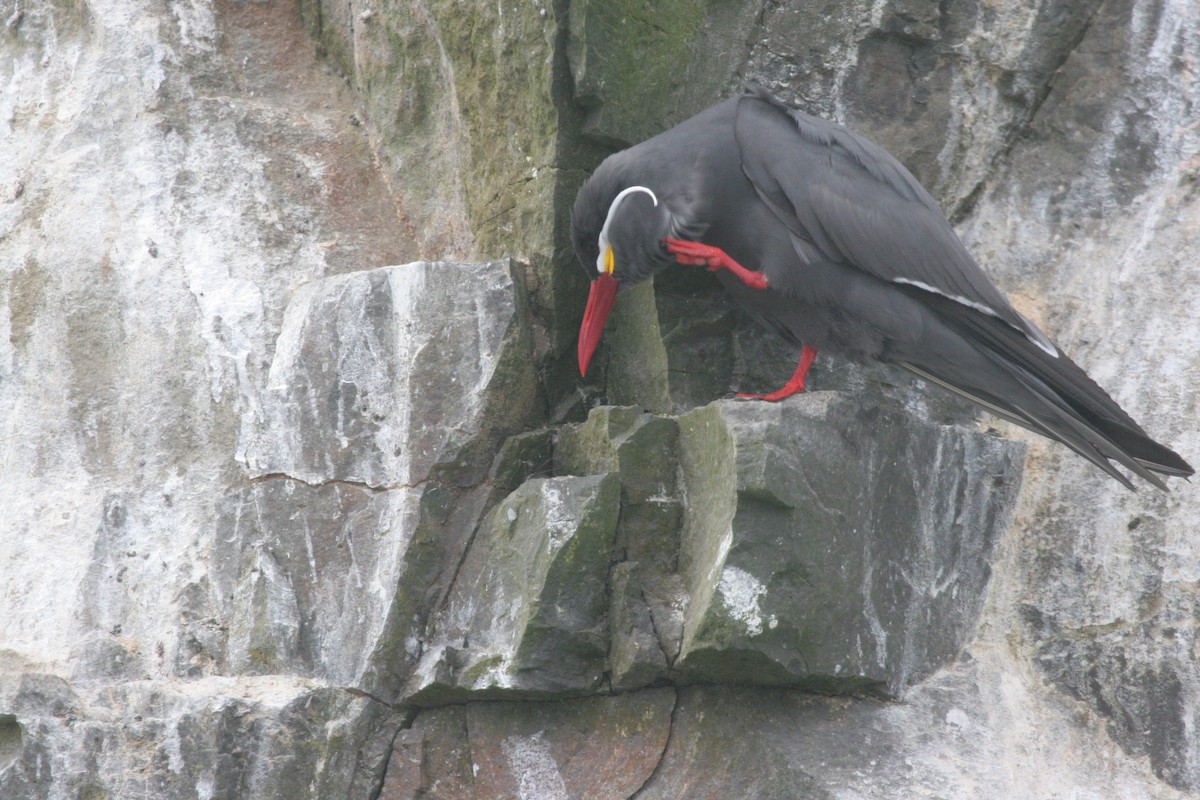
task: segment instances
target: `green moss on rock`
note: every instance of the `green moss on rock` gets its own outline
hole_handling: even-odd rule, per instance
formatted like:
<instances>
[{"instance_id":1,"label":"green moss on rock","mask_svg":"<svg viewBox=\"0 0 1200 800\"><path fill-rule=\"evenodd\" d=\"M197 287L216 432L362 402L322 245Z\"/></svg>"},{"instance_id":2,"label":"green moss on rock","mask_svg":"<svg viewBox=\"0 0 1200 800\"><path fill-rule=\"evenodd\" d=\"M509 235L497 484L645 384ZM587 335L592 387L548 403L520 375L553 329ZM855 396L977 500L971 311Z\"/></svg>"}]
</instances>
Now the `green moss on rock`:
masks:
<instances>
[{"instance_id":1,"label":"green moss on rock","mask_svg":"<svg viewBox=\"0 0 1200 800\"><path fill-rule=\"evenodd\" d=\"M749 34L761 11L762 0L576 0L570 5L569 20L571 38L568 50L578 100L594 109L584 130L591 135L623 146L645 139L707 107L729 89L729 84L746 55Z\"/></svg>"}]
</instances>

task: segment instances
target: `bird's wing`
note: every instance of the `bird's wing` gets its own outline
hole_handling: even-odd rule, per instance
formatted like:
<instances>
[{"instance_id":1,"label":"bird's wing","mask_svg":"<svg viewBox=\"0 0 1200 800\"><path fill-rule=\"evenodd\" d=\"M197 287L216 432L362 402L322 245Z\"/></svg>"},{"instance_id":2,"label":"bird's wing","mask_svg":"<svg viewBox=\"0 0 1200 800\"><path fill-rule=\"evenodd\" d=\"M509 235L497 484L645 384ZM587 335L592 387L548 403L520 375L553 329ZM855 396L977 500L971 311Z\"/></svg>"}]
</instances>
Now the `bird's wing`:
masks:
<instances>
[{"instance_id":1,"label":"bird's wing","mask_svg":"<svg viewBox=\"0 0 1200 800\"><path fill-rule=\"evenodd\" d=\"M880 147L838 125L785 107L764 91L751 88L739 100L735 131L744 172L770 210L793 232L798 254L803 260L824 259L853 266L886 280L942 295L1007 322L1052 356L1058 353L1044 334L1016 311L976 264L931 196L899 162Z\"/></svg>"}]
</instances>

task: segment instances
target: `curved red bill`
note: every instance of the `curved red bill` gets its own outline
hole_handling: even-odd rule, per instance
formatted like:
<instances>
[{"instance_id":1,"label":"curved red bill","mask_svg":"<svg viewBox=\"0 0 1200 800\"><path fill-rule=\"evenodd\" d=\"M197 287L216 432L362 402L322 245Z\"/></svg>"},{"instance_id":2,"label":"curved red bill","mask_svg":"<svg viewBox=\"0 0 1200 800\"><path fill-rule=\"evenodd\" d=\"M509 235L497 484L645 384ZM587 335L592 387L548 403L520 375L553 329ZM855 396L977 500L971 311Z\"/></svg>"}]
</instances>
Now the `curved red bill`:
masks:
<instances>
[{"instance_id":1,"label":"curved red bill","mask_svg":"<svg viewBox=\"0 0 1200 800\"><path fill-rule=\"evenodd\" d=\"M585 376L594 351L600 340L607 319L613 306L619 285L617 280L608 274L602 274L592 282L588 301L579 336L578 350L580 374Z\"/></svg>"}]
</instances>

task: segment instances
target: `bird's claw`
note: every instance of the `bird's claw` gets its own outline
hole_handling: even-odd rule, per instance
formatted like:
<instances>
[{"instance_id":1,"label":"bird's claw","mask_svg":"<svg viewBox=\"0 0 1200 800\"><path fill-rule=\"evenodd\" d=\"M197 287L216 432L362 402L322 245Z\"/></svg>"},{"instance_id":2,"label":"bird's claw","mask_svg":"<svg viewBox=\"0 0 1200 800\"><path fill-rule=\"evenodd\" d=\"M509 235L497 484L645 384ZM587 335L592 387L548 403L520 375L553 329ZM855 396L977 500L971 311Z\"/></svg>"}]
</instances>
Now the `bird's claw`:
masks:
<instances>
[{"instance_id":1,"label":"bird's claw","mask_svg":"<svg viewBox=\"0 0 1200 800\"><path fill-rule=\"evenodd\" d=\"M768 278L762 273L748 270L719 248L700 243L667 238L662 241L668 253L674 256L679 264L693 266L704 266L710 271L714 272L720 269L727 269L749 287L760 290L768 288Z\"/></svg>"},{"instance_id":2,"label":"bird's claw","mask_svg":"<svg viewBox=\"0 0 1200 800\"><path fill-rule=\"evenodd\" d=\"M748 286L754 289L763 290L768 287L768 280L766 276L760 272L753 272L746 269L741 272L734 271L736 275Z\"/></svg>"},{"instance_id":3,"label":"bird's claw","mask_svg":"<svg viewBox=\"0 0 1200 800\"><path fill-rule=\"evenodd\" d=\"M810 345L805 344L802 349L801 357L795 372L782 389L765 395L744 393L735 395L737 399L750 400L760 400L770 402L777 402L797 394L805 393L806 377L808 372L815 360L818 351Z\"/></svg>"}]
</instances>

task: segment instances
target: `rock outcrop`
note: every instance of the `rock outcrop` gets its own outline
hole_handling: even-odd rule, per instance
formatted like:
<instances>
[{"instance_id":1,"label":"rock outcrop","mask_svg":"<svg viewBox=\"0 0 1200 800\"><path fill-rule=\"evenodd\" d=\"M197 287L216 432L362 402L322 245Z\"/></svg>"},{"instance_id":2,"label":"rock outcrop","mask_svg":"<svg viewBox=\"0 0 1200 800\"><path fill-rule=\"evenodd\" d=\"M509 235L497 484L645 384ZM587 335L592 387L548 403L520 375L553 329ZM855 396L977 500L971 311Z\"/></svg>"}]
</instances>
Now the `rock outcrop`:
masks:
<instances>
[{"instance_id":1,"label":"rock outcrop","mask_svg":"<svg viewBox=\"0 0 1200 800\"><path fill-rule=\"evenodd\" d=\"M1135 0L1041 0L1033 4L726 2L464 2L258 4L88 1L4 10L0 47L0 369L0 798L321 798L1036 797L1171 798L1200 792L1200 676L1195 665L1200 507L1190 487L1129 493L1071 454L974 412L903 374L821 359L805 395L777 405L726 400L733 389L772 389L790 374L795 354L731 314L710 276L683 268L622 296L589 380L579 381L572 352L587 277L571 253L565 225L575 190L603 155L690 116L752 77L803 108L847 122L895 152L941 200L984 268L1155 435L1197 460L1197 282L1200 13L1192 4Z\"/></svg>"}]
</instances>

